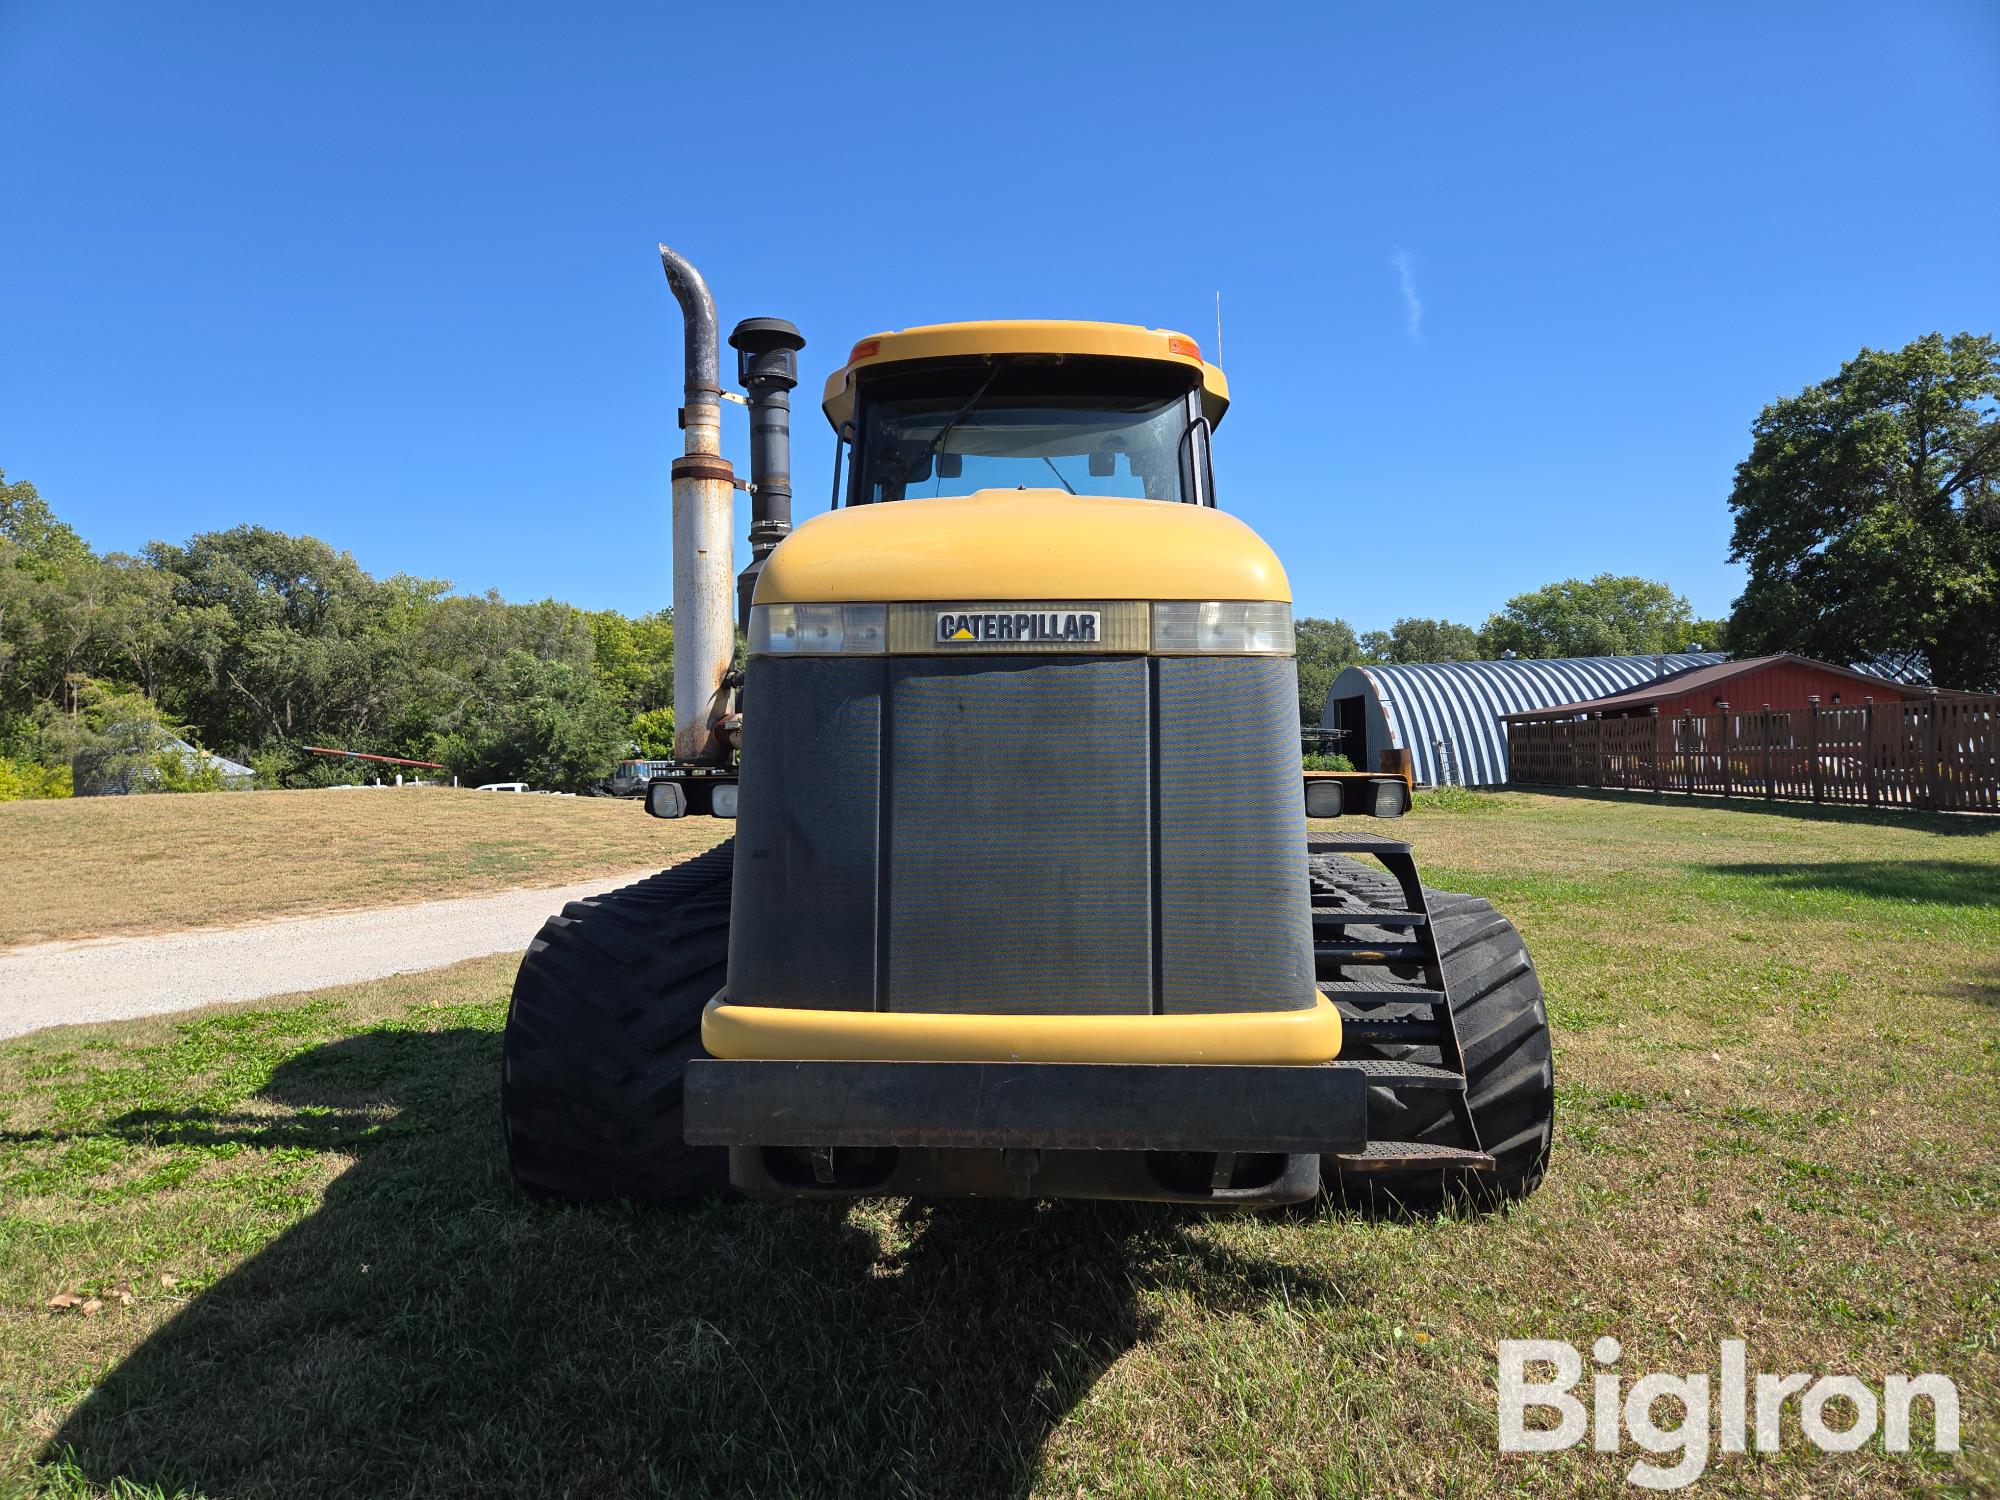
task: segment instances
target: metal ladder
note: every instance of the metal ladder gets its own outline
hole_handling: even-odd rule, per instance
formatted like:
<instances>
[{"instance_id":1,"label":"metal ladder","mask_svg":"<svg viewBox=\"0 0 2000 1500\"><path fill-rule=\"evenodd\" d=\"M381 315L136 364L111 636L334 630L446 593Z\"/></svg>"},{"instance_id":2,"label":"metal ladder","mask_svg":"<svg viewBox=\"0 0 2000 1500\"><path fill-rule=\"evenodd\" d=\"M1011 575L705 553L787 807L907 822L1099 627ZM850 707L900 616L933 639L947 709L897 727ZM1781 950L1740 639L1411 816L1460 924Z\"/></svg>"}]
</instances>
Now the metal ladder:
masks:
<instances>
[{"instance_id":1,"label":"metal ladder","mask_svg":"<svg viewBox=\"0 0 2000 1500\"><path fill-rule=\"evenodd\" d=\"M1317 989L1332 1001L1343 1018L1343 1052L1347 1041L1438 1047L1441 1065L1370 1059L1340 1059L1371 1074L1371 1084L1396 1090L1418 1088L1446 1090L1461 1140L1456 1147L1420 1141L1372 1140L1364 1150L1336 1158L1346 1173L1416 1169L1494 1170L1494 1158L1482 1149L1466 1096L1465 1065L1436 934L1410 844L1383 836L1356 832L1307 839ZM1393 966L1418 968L1422 981L1413 982L1382 971ZM1354 936L1353 928L1377 929L1400 935L1390 939ZM1352 858L1356 854L1378 861L1387 878Z\"/></svg>"}]
</instances>

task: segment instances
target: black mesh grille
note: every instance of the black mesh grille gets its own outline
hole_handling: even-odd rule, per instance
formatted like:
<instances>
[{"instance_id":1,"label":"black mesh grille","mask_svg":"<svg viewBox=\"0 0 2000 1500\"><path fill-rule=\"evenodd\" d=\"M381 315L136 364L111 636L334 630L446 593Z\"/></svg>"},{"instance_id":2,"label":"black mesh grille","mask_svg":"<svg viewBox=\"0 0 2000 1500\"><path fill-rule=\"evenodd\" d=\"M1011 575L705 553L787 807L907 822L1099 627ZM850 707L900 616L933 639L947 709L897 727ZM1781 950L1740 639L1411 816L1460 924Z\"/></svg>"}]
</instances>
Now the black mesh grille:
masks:
<instances>
[{"instance_id":1,"label":"black mesh grille","mask_svg":"<svg viewBox=\"0 0 2000 1500\"><path fill-rule=\"evenodd\" d=\"M934 1011L1144 1013L1151 1009L1150 845L1147 663L1141 658L988 658L963 660L907 659L890 665L888 847L890 851L886 1007Z\"/></svg>"},{"instance_id":2,"label":"black mesh grille","mask_svg":"<svg viewBox=\"0 0 2000 1500\"><path fill-rule=\"evenodd\" d=\"M729 988L733 998L754 1003L811 1008L871 1009L875 1006L881 703L883 660L824 658L784 661L752 660L745 688L746 721L755 726L744 739L730 939Z\"/></svg>"},{"instance_id":3,"label":"black mesh grille","mask_svg":"<svg viewBox=\"0 0 2000 1500\"><path fill-rule=\"evenodd\" d=\"M754 660L748 685L729 988L738 1003L996 1013L1125 1013L1290 1009L1314 1004L1293 663L1280 658L989 657Z\"/></svg>"},{"instance_id":4,"label":"black mesh grille","mask_svg":"<svg viewBox=\"0 0 2000 1500\"><path fill-rule=\"evenodd\" d=\"M1301 1008L1315 1003L1294 661L1287 658L1166 658L1157 662L1160 848L1161 1008L1168 1013Z\"/></svg>"}]
</instances>

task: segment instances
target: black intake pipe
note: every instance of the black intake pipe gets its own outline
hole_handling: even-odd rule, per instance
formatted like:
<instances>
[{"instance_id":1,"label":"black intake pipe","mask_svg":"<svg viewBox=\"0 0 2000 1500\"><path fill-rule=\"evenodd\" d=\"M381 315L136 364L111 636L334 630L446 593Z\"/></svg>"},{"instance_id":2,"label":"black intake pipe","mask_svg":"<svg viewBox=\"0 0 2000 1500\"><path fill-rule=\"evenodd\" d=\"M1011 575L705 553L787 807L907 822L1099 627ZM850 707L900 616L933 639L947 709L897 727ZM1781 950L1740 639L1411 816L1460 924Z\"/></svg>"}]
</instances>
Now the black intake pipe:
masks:
<instances>
[{"instance_id":1,"label":"black intake pipe","mask_svg":"<svg viewBox=\"0 0 2000 1500\"><path fill-rule=\"evenodd\" d=\"M738 351L738 378L748 397L750 426L751 562L737 580L739 625L747 631L751 601L757 580L771 551L785 538L792 526L792 493L790 471L789 391L798 383L796 353L806 343L794 325L780 318L748 318L736 324L728 343Z\"/></svg>"}]
</instances>

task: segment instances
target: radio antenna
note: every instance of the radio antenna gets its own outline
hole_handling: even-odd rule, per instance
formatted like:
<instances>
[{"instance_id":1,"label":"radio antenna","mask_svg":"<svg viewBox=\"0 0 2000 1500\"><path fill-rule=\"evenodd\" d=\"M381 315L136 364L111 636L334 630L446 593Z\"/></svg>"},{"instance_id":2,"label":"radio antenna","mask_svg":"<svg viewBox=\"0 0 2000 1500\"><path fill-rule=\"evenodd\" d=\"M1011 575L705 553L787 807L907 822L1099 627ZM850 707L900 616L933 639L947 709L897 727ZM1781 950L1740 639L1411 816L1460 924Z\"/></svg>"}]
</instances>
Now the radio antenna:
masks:
<instances>
[{"instance_id":1,"label":"radio antenna","mask_svg":"<svg viewBox=\"0 0 2000 1500\"><path fill-rule=\"evenodd\" d=\"M1222 355L1222 308L1221 295L1219 289L1215 292L1216 322L1216 357L1219 362Z\"/></svg>"}]
</instances>

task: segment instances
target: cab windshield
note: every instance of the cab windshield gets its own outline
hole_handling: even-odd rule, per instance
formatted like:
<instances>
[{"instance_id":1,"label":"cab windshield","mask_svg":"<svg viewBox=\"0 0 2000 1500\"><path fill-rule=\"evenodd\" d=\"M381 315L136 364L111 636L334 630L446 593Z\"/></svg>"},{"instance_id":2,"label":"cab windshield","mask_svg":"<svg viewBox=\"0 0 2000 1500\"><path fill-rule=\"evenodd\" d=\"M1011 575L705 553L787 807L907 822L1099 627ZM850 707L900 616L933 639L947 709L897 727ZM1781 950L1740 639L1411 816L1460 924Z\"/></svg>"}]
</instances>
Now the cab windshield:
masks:
<instances>
[{"instance_id":1,"label":"cab windshield","mask_svg":"<svg viewBox=\"0 0 2000 1500\"><path fill-rule=\"evenodd\" d=\"M1192 394L1184 390L1108 396L1102 391L1052 389L1072 382L1033 377L1034 368L999 365L980 372L950 372L959 378L928 381L923 393L891 390L867 394L856 439L853 502L866 504L907 499L965 496L981 490L1024 488L1060 489L1079 495L1190 501L1194 464L1207 458Z\"/></svg>"}]
</instances>

